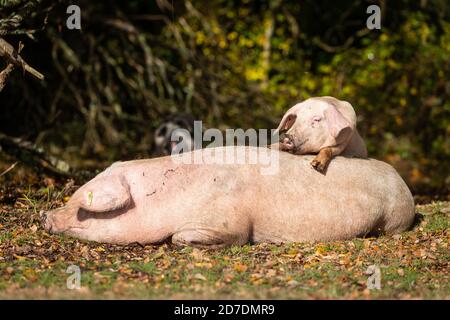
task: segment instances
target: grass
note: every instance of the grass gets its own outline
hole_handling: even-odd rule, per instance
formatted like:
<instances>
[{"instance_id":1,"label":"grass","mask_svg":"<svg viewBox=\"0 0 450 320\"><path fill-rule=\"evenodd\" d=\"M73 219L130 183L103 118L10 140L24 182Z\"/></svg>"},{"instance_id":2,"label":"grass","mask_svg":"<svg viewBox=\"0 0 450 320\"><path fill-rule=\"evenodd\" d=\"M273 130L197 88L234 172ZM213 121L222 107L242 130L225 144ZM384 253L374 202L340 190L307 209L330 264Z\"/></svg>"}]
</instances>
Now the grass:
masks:
<instances>
[{"instance_id":1,"label":"grass","mask_svg":"<svg viewBox=\"0 0 450 320\"><path fill-rule=\"evenodd\" d=\"M0 186L0 298L60 299L125 298L141 299L168 298L283 299L450 299L449 269L450 253L449 246L450 202L437 202L416 206L417 222L413 229L400 235L322 243L302 243L278 245L262 244L228 248L220 250L200 250L188 247L184 248L167 245L142 247L138 245L124 246L108 245L78 240L67 237L47 234L39 225L39 211L62 205L74 190L72 184L56 185L51 180L45 188L22 188L12 185ZM381 272L381 290L369 290L366 285L368 277L365 270L372 265L379 267ZM67 279L71 274L66 273L67 268L73 264L81 268L81 289L69 290L66 285Z\"/></svg>"}]
</instances>

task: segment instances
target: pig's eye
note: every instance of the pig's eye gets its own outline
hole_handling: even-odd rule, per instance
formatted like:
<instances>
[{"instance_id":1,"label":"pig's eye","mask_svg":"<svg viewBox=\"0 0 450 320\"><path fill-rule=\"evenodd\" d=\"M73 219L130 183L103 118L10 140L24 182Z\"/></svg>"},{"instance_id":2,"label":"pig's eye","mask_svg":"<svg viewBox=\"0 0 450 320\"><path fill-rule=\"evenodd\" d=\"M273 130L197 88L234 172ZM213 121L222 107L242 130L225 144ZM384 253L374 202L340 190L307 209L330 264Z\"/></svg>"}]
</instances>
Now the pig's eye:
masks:
<instances>
[{"instance_id":1,"label":"pig's eye","mask_svg":"<svg viewBox=\"0 0 450 320\"><path fill-rule=\"evenodd\" d=\"M314 116L312 119L313 122L319 122L323 119L322 118L318 116Z\"/></svg>"}]
</instances>

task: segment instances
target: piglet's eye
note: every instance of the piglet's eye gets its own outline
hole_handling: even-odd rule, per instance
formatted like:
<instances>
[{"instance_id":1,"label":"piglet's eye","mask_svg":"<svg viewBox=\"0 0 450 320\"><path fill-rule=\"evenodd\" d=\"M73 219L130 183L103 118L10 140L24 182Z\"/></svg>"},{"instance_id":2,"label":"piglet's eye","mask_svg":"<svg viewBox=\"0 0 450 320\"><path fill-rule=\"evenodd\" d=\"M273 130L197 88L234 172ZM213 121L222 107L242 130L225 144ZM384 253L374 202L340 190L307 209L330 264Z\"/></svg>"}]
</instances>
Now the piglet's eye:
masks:
<instances>
[{"instance_id":1,"label":"piglet's eye","mask_svg":"<svg viewBox=\"0 0 450 320\"><path fill-rule=\"evenodd\" d=\"M318 116L314 116L312 119L312 121L316 122L320 122L322 119L322 118Z\"/></svg>"}]
</instances>

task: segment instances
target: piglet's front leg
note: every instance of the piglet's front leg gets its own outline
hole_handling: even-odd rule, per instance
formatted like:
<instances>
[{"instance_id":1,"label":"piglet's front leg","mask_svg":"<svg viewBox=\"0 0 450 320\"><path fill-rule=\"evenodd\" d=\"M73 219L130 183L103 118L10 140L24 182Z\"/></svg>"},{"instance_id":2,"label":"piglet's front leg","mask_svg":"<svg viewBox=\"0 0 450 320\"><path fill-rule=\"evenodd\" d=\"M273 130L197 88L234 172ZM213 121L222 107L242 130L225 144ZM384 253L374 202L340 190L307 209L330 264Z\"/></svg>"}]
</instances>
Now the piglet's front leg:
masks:
<instances>
[{"instance_id":1,"label":"piglet's front leg","mask_svg":"<svg viewBox=\"0 0 450 320\"><path fill-rule=\"evenodd\" d=\"M327 167L333 156L333 154L332 147L326 147L322 149L321 149L317 155L311 162L312 167L317 171L321 173L325 173Z\"/></svg>"}]
</instances>

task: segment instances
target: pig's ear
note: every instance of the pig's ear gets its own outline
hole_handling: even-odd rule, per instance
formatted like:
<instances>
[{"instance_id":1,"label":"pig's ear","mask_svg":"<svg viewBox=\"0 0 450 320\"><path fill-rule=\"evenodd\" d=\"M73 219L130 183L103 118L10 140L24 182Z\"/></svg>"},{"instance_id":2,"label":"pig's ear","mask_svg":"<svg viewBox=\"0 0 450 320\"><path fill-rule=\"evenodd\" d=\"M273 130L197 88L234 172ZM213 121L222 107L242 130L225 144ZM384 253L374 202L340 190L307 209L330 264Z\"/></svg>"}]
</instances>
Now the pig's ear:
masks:
<instances>
[{"instance_id":1,"label":"pig's ear","mask_svg":"<svg viewBox=\"0 0 450 320\"><path fill-rule=\"evenodd\" d=\"M351 136L353 131L352 126L346 118L337 109L334 105L329 105L331 106L324 110L324 115L328 128L330 137L327 140L326 146L334 146L342 144L348 142Z\"/></svg>"},{"instance_id":2,"label":"pig's ear","mask_svg":"<svg viewBox=\"0 0 450 320\"><path fill-rule=\"evenodd\" d=\"M278 127L275 132L276 133L278 133L283 130L287 130L291 128L295 121L297 117L296 113L293 111L289 110L283 117Z\"/></svg>"},{"instance_id":3,"label":"pig's ear","mask_svg":"<svg viewBox=\"0 0 450 320\"><path fill-rule=\"evenodd\" d=\"M81 208L89 212L95 213L108 212L124 208L128 206L133 201L129 190L129 186L125 178L121 175L107 175L105 176L98 176L86 184L81 191L81 197L79 200L79 204Z\"/></svg>"}]
</instances>

